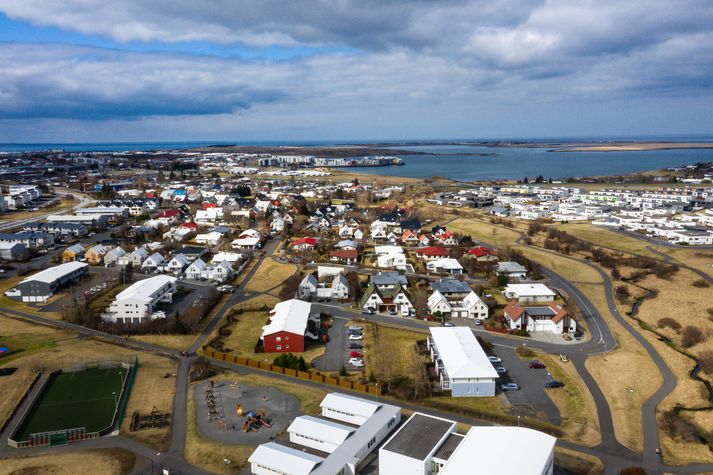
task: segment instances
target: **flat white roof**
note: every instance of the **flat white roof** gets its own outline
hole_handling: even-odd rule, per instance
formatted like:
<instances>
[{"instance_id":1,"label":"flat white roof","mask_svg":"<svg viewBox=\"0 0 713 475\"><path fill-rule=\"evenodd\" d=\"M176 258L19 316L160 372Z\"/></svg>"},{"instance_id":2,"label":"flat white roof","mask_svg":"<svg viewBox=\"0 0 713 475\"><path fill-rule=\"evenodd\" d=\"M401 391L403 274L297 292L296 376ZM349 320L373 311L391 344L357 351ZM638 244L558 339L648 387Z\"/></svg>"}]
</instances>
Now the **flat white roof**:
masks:
<instances>
[{"instance_id":1,"label":"flat white roof","mask_svg":"<svg viewBox=\"0 0 713 475\"><path fill-rule=\"evenodd\" d=\"M136 282L118 294L116 296L116 301L132 298L140 299L148 301L152 300L156 292L167 283L174 283L178 280L174 277L163 275L158 275L142 280Z\"/></svg>"},{"instance_id":2,"label":"flat white roof","mask_svg":"<svg viewBox=\"0 0 713 475\"><path fill-rule=\"evenodd\" d=\"M349 412L361 417L370 418L381 406L381 404L364 399L340 393L331 393L326 395L320 404L320 407L341 411Z\"/></svg>"},{"instance_id":3,"label":"flat white roof","mask_svg":"<svg viewBox=\"0 0 713 475\"><path fill-rule=\"evenodd\" d=\"M521 297L548 296L556 296L555 292L545 285L540 283L535 283L531 284L508 284L505 289L505 293L513 293Z\"/></svg>"},{"instance_id":4,"label":"flat white roof","mask_svg":"<svg viewBox=\"0 0 713 475\"><path fill-rule=\"evenodd\" d=\"M73 261L55 266L41 271L23 280L22 283L33 281L37 282L50 283L81 268L88 267L87 263Z\"/></svg>"},{"instance_id":5,"label":"flat white roof","mask_svg":"<svg viewBox=\"0 0 713 475\"><path fill-rule=\"evenodd\" d=\"M346 438L356 430L353 428L342 424L306 415L296 417L286 432L314 437L333 444L342 444Z\"/></svg>"},{"instance_id":6,"label":"flat white roof","mask_svg":"<svg viewBox=\"0 0 713 475\"><path fill-rule=\"evenodd\" d=\"M311 304L297 299L292 299L276 304L270 314L270 323L263 327L262 335L264 336L283 331L304 336L311 309Z\"/></svg>"},{"instance_id":7,"label":"flat white roof","mask_svg":"<svg viewBox=\"0 0 713 475\"><path fill-rule=\"evenodd\" d=\"M396 253L401 254L405 253L402 247L397 245L381 245L379 246L375 246L375 254L379 255Z\"/></svg>"},{"instance_id":8,"label":"flat white roof","mask_svg":"<svg viewBox=\"0 0 713 475\"><path fill-rule=\"evenodd\" d=\"M281 473L293 475L309 475L324 459L315 455L272 442L268 442L257 447L248 460L250 463L254 463L268 467Z\"/></svg>"},{"instance_id":9,"label":"flat white roof","mask_svg":"<svg viewBox=\"0 0 713 475\"><path fill-rule=\"evenodd\" d=\"M430 331L435 345L448 375L451 379L470 378L499 378L498 374L474 335L471 329L467 327L431 327Z\"/></svg>"},{"instance_id":10,"label":"flat white roof","mask_svg":"<svg viewBox=\"0 0 713 475\"><path fill-rule=\"evenodd\" d=\"M460 475L465 473L489 475L541 475L552 453L556 442L556 438L544 433L527 428L509 427L472 427L453 453L440 473L442 475Z\"/></svg>"}]
</instances>

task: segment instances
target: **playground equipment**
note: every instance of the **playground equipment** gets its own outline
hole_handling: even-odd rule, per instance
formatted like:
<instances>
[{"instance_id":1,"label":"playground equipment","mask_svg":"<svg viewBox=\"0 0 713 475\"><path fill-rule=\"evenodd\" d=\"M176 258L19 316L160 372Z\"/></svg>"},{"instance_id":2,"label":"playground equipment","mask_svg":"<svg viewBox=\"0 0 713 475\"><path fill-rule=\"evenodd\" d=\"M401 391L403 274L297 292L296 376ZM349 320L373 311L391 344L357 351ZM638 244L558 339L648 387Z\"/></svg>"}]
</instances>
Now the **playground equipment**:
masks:
<instances>
[{"instance_id":1,"label":"playground equipment","mask_svg":"<svg viewBox=\"0 0 713 475\"><path fill-rule=\"evenodd\" d=\"M265 409L260 409L257 413L252 411L245 414L247 419L245 421L243 425L243 432L251 431L256 432L263 426L269 428L271 427L271 423L267 416Z\"/></svg>"}]
</instances>

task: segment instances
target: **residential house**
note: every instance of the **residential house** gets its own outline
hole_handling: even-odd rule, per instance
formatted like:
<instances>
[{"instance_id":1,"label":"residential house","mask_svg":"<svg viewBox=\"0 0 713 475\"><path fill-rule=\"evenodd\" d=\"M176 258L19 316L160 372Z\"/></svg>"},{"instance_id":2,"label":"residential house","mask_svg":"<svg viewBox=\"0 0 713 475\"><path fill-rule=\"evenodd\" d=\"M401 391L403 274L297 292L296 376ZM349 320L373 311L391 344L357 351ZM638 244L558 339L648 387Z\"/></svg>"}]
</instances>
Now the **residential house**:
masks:
<instances>
[{"instance_id":1,"label":"residential house","mask_svg":"<svg viewBox=\"0 0 713 475\"><path fill-rule=\"evenodd\" d=\"M13 288L5 292L5 296L17 301L28 302L45 302L60 289L78 280L87 274L89 268L88 264L79 262L67 262L38 272L24 279Z\"/></svg>"},{"instance_id":2,"label":"residential house","mask_svg":"<svg viewBox=\"0 0 713 475\"><path fill-rule=\"evenodd\" d=\"M427 271L433 272L441 274L458 275L463 274L464 271L462 266L457 259L447 258L440 258L440 259L429 261L427 264Z\"/></svg>"},{"instance_id":3,"label":"residential house","mask_svg":"<svg viewBox=\"0 0 713 475\"><path fill-rule=\"evenodd\" d=\"M196 243L211 246L216 246L220 245L223 241L223 236L221 233L213 231L208 233L196 235L195 239Z\"/></svg>"},{"instance_id":4,"label":"residential house","mask_svg":"<svg viewBox=\"0 0 713 475\"><path fill-rule=\"evenodd\" d=\"M507 276L508 278L518 280L522 280L526 278L527 274L527 269L519 263L515 262L498 262L496 269L496 273L499 275Z\"/></svg>"},{"instance_id":5,"label":"residential house","mask_svg":"<svg viewBox=\"0 0 713 475\"><path fill-rule=\"evenodd\" d=\"M562 304L552 302L545 306L524 306L514 299L508 303L504 309L504 316L508 325L511 330L526 330L529 332L537 332L544 331L559 334L575 334L577 327L577 322L566 310Z\"/></svg>"},{"instance_id":6,"label":"residential house","mask_svg":"<svg viewBox=\"0 0 713 475\"><path fill-rule=\"evenodd\" d=\"M126 255L126 251L120 247L115 247L107 252L104 256L104 266L108 267L116 265L119 260Z\"/></svg>"},{"instance_id":7,"label":"residential house","mask_svg":"<svg viewBox=\"0 0 713 475\"><path fill-rule=\"evenodd\" d=\"M323 298L328 299L345 300L349 298L350 291L350 287L346 278L342 273L338 273L325 279L320 279L312 273L306 276L300 284L298 292L301 299Z\"/></svg>"},{"instance_id":8,"label":"residential house","mask_svg":"<svg viewBox=\"0 0 713 475\"><path fill-rule=\"evenodd\" d=\"M355 249L344 249L342 250L337 250L331 251L329 255L331 261L343 263L349 265L356 263L358 260L358 251Z\"/></svg>"},{"instance_id":9,"label":"residential house","mask_svg":"<svg viewBox=\"0 0 713 475\"><path fill-rule=\"evenodd\" d=\"M465 318L482 320L488 318L489 308L471 288L467 283L453 279L442 279L431 283L432 294L428 297L428 304L429 312L433 315L439 312L442 317L449 318Z\"/></svg>"},{"instance_id":10,"label":"residential house","mask_svg":"<svg viewBox=\"0 0 713 475\"><path fill-rule=\"evenodd\" d=\"M165 265L165 270L176 275L181 274L189 265L189 260L187 256L181 253L180 253L173 256L171 260Z\"/></svg>"},{"instance_id":11,"label":"residential house","mask_svg":"<svg viewBox=\"0 0 713 475\"><path fill-rule=\"evenodd\" d=\"M141 265L141 269L146 272L150 272L157 271L160 267L164 265L165 259L162 255L156 252L149 256L143 261Z\"/></svg>"},{"instance_id":12,"label":"residential house","mask_svg":"<svg viewBox=\"0 0 713 475\"><path fill-rule=\"evenodd\" d=\"M27 249L25 245L21 243L0 242L0 259L12 261L13 260L21 260L27 257L28 253Z\"/></svg>"},{"instance_id":13,"label":"residential house","mask_svg":"<svg viewBox=\"0 0 713 475\"><path fill-rule=\"evenodd\" d=\"M177 290L176 285L177 279L169 276L159 275L138 281L119 293L109 307L108 312L101 316L102 320L123 324L139 324L147 320L166 317L163 312L157 312L157 308L160 304L171 303L173 296Z\"/></svg>"},{"instance_id":14,"label":"residential house","mask_svg":"<svg viewBox=\"0 0 713 475\"><path fill-rule=\"evenodd\" d=\"M516 299L520 303L546 303L554 301L556 296L555 292L545 285L540 283L526 284L508 284L502 293L508 300Z\"/></svg>"},{"instance_id":15,"label":"residential house","mask_svg":"<svg viewBox=\"0 0 713 475\"><path fill-rule=\"evenodd\" d=\"M478 262L498 261L497 251L488 247L482 246L478 246L467 251L467 255L473 257Z\"/></svg>"},{"instance_id":16,"label":"residential house","mask_svg":"<svg viewBox=\"0 0 713 475\"><path fill-rule=\"evenodd\" d=\"M89 264L94 265L99 265L103 263L104 257L109 250L106 246L100 244L90 247L85 253L85 258Z\"/></svg>"},{"instance_id":17,"label":"residential house","mask_svg":"<svg viewBox=\"0 0 713 475\"><path fill-rule=\"evenodd\" d=\"M435 236L435 240L441 244L447 246L456 246L459 244L458 239L455 234L448 231L445 231Z\"/></svg>"},{"instance_id":18,"label":"residential house","mask_svg":"<svg viewBox=\"0 0 713 475\"><path fill-rule=\"evenodd\" d=\"M81 244L75 244L70 246L63 251L62 258L62 262L65 263L80 260L84 258L84 254L86 250Z\"/></svg>"},{"instance_id":19,"label":"residential house","mask_svg":"<svg viewBox=\"0 0 713 475\"><path fill-rule=\"evenodd\" d=\"M360 308L365 309L370 309L379 312L387 312L401 316L409 316L415 313L415 309L410 299L408 292L398 283L393 286L385 286L377 287L372 281L365 291L360 301Z\"/></svg>"},{"instance_id":20,"label":"residential house","mask_svg":"<svg viewBox=\"0 0 713 475\"><path fill-rule=\"evenodd\" d=\"M269 323L262 328L260 341L266 353L284 352L299 353L305 350L305 337L315 340L319 340L319 331L320 321L319 314L311 314L311 304L297 299L292 299L276 304L269 314Z\"/></svg>"},{"instance_id":21,"label":"residential house","mask_svg":"<svg viewBox=\"0 0 713 475\"><path fill-rule=\"evenodd\" d=\"M127 266L130 262L135 269L136 269L141 267L145 260L149 257L149 253L147 249L143 247L139 247L130 253L125 254L117 259L116 264L122 266Z\"/></svg>"},{"instance_id":22,"label":"residential house","mask_svg":"<svg viewBox=\"0 0 713 475\"><path fill-rule=\"evenodd\" d=\"M316 239L311 237L304 237L296 239L292 242L291 249L295 251L301 252L308 251L314 249L316 243Z\"/></svg>"},{"instance_id":23,"label":"residential house","mask_svg":"<svg viewBox=\"0 0 713 475\"><path fill-rule=\"evenodd\" d=\"M450 252L447 248L439 246L429 246L427 247L419 248L416 252L417 257L426 261L430 261L439 260L448 257Z\"/></svg>"}]
</instances>

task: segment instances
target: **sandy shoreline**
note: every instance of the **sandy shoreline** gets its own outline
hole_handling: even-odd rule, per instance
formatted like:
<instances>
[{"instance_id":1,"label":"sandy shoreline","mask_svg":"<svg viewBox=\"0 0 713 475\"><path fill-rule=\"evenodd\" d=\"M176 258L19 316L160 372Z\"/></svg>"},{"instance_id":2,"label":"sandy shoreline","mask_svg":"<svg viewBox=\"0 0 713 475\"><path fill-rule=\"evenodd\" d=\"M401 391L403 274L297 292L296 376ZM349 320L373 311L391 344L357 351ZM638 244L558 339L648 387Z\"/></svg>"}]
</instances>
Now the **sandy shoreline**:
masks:
<instances>
[{"instance_id":1,"label":"sandy shoreline","mask_svg":"<svg viewBox=\"0 0 713 475\"><path fill-rule=\"evenodd\" d=\"M640 143L624 143L620 144L592 145L581 145L570 147L559 148L551 151L558 152L590 152L594 151L599 152L624 151L640 151L663 150L686 149L713 149L713 143L684 143L662 142L645 142Z\"/></svg>"}]
</instances>

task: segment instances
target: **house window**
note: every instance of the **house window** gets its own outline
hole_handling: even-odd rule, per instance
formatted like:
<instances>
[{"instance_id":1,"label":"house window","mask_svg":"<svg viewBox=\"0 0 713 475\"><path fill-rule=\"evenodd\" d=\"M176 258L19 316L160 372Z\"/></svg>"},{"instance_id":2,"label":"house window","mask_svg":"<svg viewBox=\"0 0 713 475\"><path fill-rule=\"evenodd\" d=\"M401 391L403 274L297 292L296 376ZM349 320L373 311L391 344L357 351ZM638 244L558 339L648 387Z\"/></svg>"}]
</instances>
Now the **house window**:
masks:
<instances>
[{"instance_id":1,"label":"house window","mask_svg":"<svg viewBox=\"0 0 713 475\"><path fill-rule=\"evenodd\" d=\"M276 342L281 342L281 337L277 336L279 337L276 337Z\"/></svg>"},{"instance_id":2,"label":"house window","mask_svg":"<svg viewBox=\"0 0 713 475\"><path fill-rule=\"evenodd\" d=\"M279 351L282 349L281 345L276 345L276 350Z\"/></svg>"}]
</instances>

